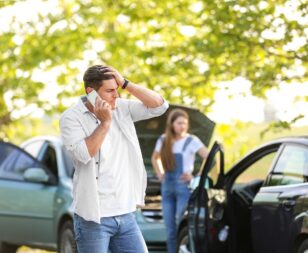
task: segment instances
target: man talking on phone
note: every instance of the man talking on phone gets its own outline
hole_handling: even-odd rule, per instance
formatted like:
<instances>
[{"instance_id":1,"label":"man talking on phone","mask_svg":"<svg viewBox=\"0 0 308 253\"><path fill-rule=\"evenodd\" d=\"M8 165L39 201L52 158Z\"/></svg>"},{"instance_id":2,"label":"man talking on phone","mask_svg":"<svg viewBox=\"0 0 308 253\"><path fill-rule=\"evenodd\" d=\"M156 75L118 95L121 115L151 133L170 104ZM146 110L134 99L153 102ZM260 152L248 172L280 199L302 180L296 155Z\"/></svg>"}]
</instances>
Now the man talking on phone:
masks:
<instances>
[{"instance_id":1,"label":"man talking on phone","mask_svg":"<svg viewBox=\"0 0 308 253\"><path fill-rule=\"evenodd\" d=\"M78 253L106 253L110 251L114 253L141 253L148 252L146 245L135 219L134 213L137 205L144 205L144 201L147 177L143 162L142 156L133 122L159 116L167 110L168 104L160 95L149 89L124 79L117 70L109 66L96 65L87 69L83 78L86 93L92 95L82 96L77 103L62 114L60 121L60 127L63 143L72 156L75 169L73 180L73 198L75 239L77 243ZM118 89L126 91L137 99L132 100L119 98Z\"/></svg>"}]
</instances>

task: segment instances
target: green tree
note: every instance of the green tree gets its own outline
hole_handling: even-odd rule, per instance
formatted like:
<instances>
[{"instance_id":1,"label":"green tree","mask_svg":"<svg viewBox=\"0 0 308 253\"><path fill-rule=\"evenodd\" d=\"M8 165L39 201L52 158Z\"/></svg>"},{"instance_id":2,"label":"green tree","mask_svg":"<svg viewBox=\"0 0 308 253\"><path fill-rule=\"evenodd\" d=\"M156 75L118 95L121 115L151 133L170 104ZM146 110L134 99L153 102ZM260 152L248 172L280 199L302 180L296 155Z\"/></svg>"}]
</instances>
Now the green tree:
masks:
<instances>
[{"instance_id":1,"label":"green tree","mask_svg":"<svg viewBox=\"0 0 308 253\"><path fill-rule=\"evenodd\" d=\"M188 104L199 108L204 111L210 108L217 83L241 76L251 81L253 94L262 96L266 90L277 85L281 82L290 82L296 80L304 83L307 79L307 4L301 0L270 0L266 1L256 0L180 0L158 1L151 0L143 1L95 0L88 0L37 1L34 9L41 5L39 12L26 21L21 18L23 14L16 11L24 6L30 1L0 1L0 17L10 12L14 6L17 15L5 20L1 19L0 36L0 138L7 137L7 128L21 118L15 112L32 104L51 114L65 110L68 98L82 93L81 75L83 67L96 63L103 63L113 65L127 77L135 82L147 85L162 92L171 102ZM60 84L60 89L52 91L57 95L56 103L49 99L40 96L42 90L48 82L55 87ZM49 81L47 75L39 75L40 71L44 73L54 73L55 81ZM26 117L32 117L30 109Z\"/></svg>"}]
</instances>

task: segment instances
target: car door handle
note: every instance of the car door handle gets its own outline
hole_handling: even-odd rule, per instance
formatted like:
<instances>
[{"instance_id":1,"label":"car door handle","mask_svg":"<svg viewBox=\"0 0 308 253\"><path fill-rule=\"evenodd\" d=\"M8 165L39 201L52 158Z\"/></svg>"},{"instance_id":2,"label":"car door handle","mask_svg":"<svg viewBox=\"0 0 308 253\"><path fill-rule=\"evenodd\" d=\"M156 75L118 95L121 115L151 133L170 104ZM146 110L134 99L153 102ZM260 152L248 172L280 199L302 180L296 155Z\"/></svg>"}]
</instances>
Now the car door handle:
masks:
<instances>
[{"instance_id":1,"label":"car door handle","mask_svg":"<svg viewBox=\"0 0 308 253\"><path fill-rule=\"evenodd\" d=\"M285 210L289 211L294 205L295 207L296 201L292 199L288 199L290 200L283 200L282 204L285 209Z\"/></svg>"}]
</instances>

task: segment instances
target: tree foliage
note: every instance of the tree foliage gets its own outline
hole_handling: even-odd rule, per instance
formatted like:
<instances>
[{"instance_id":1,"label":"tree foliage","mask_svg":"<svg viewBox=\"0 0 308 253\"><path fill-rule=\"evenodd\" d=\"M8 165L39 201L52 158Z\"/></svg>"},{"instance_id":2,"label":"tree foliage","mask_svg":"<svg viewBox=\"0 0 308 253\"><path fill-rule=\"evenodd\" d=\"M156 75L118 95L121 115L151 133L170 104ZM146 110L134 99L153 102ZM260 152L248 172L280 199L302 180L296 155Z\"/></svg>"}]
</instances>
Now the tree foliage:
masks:
<instances>
[{"instance_id":1,"label":"tree foliage","mask_svg":"<svg viewBox=\"0 0 308 253\"><path fill-rule=\"evenodd\" d=\"M67 105L68 98L81 94L83 90L81 75L85 67L97 63L112 65L134 82L144 84L161 92L171 102L195 106L204 111L211 106L217 83L241 76L251 81L253 94L262 96L266 90L283 82L297 81L302 82L307 81L307 4L302 0L270 0L266 1L256 0L208 0L200 1L192 0L146 1L124 0L82 0L78 1L70 0L46 1L31 0L22 2L2 1L0 6L1 16L15 10L16 14L10 16L4 28L0 25L0 134L0 138L5 136L4 128L20 118L14 112L32 105L36 105L48 113L62 112ZM34 7L47 5L26 21L21 20L22 12L16 11L30 3ZM56 102L49 98L39 96L47 84L54 85L54 92L57 98ZM51 81L49 75L54 73L55 80ZM33 111L29 110L30 117ZM60 85L60 89L55 88Z\"/></svg>"}]
</instances>

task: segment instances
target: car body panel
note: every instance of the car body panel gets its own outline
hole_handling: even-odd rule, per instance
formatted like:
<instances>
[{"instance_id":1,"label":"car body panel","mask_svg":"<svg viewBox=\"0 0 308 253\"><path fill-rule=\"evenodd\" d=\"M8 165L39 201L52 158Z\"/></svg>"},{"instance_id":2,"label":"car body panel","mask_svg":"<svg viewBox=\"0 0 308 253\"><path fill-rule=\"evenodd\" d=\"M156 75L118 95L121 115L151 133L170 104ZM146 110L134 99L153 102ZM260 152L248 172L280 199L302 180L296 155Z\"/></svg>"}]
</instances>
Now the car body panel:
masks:
<instances>
[{"instance_id":1,"label":"car body panel","mask_svg":"<svg viewBox=\"0 0 308 253\"><path fill-rule=\"evenodd\" d=\"M6 241L13 237L17 243L31 242L34 244L40 242L47 245L51 244L55 239L55 234L53 233L54 213L54 204L57 188L55 185L30 182L18 179L18 178L10 180L2 178L8 174L1 173L0 178L0 240ZM4 146L11 145L9 147L12 151L6 159L10 157L11 154L15 153L14 158L9 160L18 159L18 157L27 155L26 153L11 144L1 143L1 148L5 148ZM1 171L8 171L7 168L2 167L6 165L6 160L1 164ZM42 233L42 230L46 230L46 233ZM16 155L20 153L20 156Z\"/></svg>"},{"instance_id":2,"label":"car body panel","mask_svg":"<svg viewBox=\"0 0 308 253\"><path fill-rule=\"evenodd\" d=\"M5 228L5 231L0 231L4 240L13 236L20 242L29 241L40 241L45 243L49 243L54 240L54 236L52 232L53 222L54 202L56 187L54 186L43 186L36 183L24 182L6 182L0 179L0 197L1 201L0 206L1 213L0 214L0 223L2 228ZM41 230L46 230L46 233L42 233ZM29 228L31 228L31 233L29 233ZM24 196L21 199L20 196Z\"/></svg>"},{"instance_id":3,"label":"car body panel","mask_svg":"<svg viewBox=\"0 0 308 253\"><path fill-rule=\"evenodd\" d=\"M285 143L281 145L281 151L269 175L267 180L254 199L253 204L252 215L253 241L255 242L269 238L268 236L273 237L271 244L258 244L254 243L254 252L277 252L286 253L294 250L294 245L298 236L307 234L308 226L304 224L307 214L307 209L305 204L308 200L308 182L306 184L308 172L308 146L303 144ZM287 171L289 164L295 172L293 174ZM262 232L264 224L273 224ZM285 171L281 174L281 165ZM281 238L288 238L288 240L281 240Z\"/></svg>"},{"instance_id":4,"label":"car body panel","mask_svg":"<svg viewBox=\"0 0 308 253\"><path fill-rule=\"evenodd\" d=\"M307 211L303 208L306 201L307 203L308 184L303 185L295 185L283 187L271 187L277 189L271 189L269 190L265 187L259 191L254 200L253 204L252 215L253 241L256 242L271 238L271 243L266 244L254 243L254 252L279 252L283 253L292 252L296 236L302 233L304 219L307 217ZM264 228L264 224L273 224L265 229ZM289 238L289 240L281 240L281 238Z\"/></svg>"}]
</instances>

